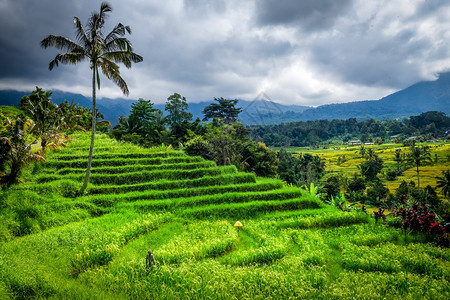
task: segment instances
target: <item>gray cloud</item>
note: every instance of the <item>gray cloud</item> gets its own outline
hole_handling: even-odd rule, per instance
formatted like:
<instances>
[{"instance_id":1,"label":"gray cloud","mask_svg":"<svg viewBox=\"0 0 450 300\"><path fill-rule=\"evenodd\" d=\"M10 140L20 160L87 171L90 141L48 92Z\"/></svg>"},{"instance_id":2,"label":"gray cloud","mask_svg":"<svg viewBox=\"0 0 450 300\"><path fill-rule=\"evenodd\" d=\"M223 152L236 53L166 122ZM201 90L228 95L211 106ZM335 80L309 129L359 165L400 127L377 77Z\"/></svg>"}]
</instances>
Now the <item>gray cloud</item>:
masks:
<instances>
[{"instance_id":1,"label":"gray cloud","mask_svg":"<svg viewBox=\"0 0 450 300\"><path fill-rule=\"evenodd\" d=\"M302 30L309 31L320 30L328 28L333 25L337 18L348 11L350 9L352 2L351 0L344 0L340 1L328 0L303 1L293 0L265 0L263 1L257 1L257 10L256 10L258 22L262 25L285 25L300 26Z\"/></svg>"},{"instance_id":2,"label":"gray cloud","mask_svg":"<svg viewBox=\"0 0 450 300\"><path fill-rule=\"evenodd\" d=\"M263 91L276 101L308 105L317 105L331 102L381 98L387 94L424 79L431 79L433 74L450 68L450 63L447 59L450 48L447 42L450 38L448 16L450 8L446 1L404 0L380 1L347 0L343 1L321 0L298 1L290 0L279 1L229 0L225 1L185 0L160 1L132 0L127 1L109 0L114 9L105 25L105 31L110 30L119 21L132 27L134 33L129 37L138 53L144 57L144 61L133 66L131 70L122 67L121 71L130 88L130 99L143 98L161 102L174 92L179 92L192 101L208 100L214 97L223 97L252 99ZM41 49L38 42L49 33L74 38L73 16L78 16L84 23L93 11L98 10L101 1L82 0L74 1L44 0L2 0L0 4L0 89L13 88L17 89L32 88L36 85L46 88L55 88L90 95L90 71L87 63L74 66L62 66L48 72L48 64L59 51L55 49ZM103 77L100 97L122 97L120 90Z\"/></svg>"}]
</instances>

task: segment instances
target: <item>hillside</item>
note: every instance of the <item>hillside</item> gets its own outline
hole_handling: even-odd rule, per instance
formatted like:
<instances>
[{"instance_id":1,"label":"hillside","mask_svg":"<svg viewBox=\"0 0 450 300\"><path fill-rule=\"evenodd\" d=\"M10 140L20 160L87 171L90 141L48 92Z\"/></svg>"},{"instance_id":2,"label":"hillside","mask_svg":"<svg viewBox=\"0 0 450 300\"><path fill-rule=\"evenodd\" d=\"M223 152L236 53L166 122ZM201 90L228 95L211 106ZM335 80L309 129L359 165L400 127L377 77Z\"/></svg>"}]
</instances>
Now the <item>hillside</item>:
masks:
<instances>
[{"instance_id":1,"label":"hillside","mask_svg":"<svg viewBox=\"0 0 450 300\"><path fill-rule=\"evenodd\" d=\"M2 192L0 202L0 298L134 298L138 299L171 298L247 298L256 299L279 298L415 298L420 294L432 299L448 299L450 295L450 250L421 243L421 236L412 235L405 236L401 230L376 224L370 216L357 212L341 212L296 188L286 186L279 180L257 178L252 174L238 172L234 166L217 167L214 163L167 148L143 149L98 135L88 196L72 198L82 179L90 136L83 134L71 141L68 148L48 153L47 163L30 168L27 183ZM156 266L147 268L145 259L148 249L153 250ZM232 226L238 219L244 224L240 230Z\"/></svg>"}]
</instances>

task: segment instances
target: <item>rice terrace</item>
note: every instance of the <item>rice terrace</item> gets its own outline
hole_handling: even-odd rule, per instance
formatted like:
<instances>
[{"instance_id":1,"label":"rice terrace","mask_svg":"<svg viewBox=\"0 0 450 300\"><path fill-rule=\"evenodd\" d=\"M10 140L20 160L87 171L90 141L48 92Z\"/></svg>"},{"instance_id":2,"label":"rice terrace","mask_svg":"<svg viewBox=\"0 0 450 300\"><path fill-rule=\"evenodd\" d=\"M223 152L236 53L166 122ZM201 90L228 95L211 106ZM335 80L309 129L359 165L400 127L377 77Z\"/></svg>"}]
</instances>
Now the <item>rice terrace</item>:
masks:
<instances>
[{"instance_id":1,"label":"rice terrace","mask_svg":"<svg viewBox=\"0 0 450 300\"><path fill-rule=\"evenodd\" d=\"M448 37L450 4L444 1L327 1L169 1L111 0L116 8L113 18L128 18L131 26L118 23L105 32L113 5L96 1L3 1L0 5L2 47L0 79L0 299L450 299L450 71ZM73 15L97 8L84 23ZM349 99L380 99L353 102Z\"/></svg>"},{"instance_id":2,"label":"rice terrace","mask_svg":"<svg viewBox=\"0 0 450 300\"><path fill-rule=\"evenodd\" d=\"M363 212L344 212L322 202L299 188L287 187L279 180L256 178L253 174L237 172L235 167L220 167L199 157L191 157L167 147L145 149L125 143L116 142L101 134L96 141L97 153L93 159L93 172L87 196L72 198L83 175L79 165L86 160L89 141L88 134L77 134L65 149L49 152L47 162L32 169L34 181L6 191L2 197L2 224L2 234L10 227L21 231L21 237L3 237L0 255L1 297L111 298L386 298L415 298L444 299L449 297L450 251L424 242L420 235L404 234L401 228L386 227ZM149 247L153 252L156 264L147 267L145 259ZM17 214L19 223L10 224L10 214ZM232 227L238 219L244 226L240 229Z\"/></svg>"}]
</instances>

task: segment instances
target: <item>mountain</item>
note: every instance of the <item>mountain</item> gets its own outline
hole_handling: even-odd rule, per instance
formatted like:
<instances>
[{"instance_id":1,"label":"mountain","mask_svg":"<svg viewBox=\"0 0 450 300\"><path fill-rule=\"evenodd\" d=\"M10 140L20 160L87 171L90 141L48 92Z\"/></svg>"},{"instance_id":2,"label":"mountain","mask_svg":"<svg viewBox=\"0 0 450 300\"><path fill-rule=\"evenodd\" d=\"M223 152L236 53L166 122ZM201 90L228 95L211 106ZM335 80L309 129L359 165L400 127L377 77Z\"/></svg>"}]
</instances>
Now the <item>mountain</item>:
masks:
<instances>
[{"instance_id":1,"label":"mountain","mask_svg":"<svg viewBox=\"0 0 450 300\"><path fill-rule=\"evenodd\" d=\"M283 105L273 101L264 94L252 101L239 100L238 104L243 110L239 117L245 125L266 125L300 121L327 119L342 119L355 118L360 120L369 119L390 119L406 117L420 114L427 111L440 111L450 115L450 72L440 74L437 80L420 82L409 87L378 100L371 100L337 104L324 105L314 108L295 105ZM98 109L113 125L117 123L119 116L129 114L132 105L135 101L128 99L117 99L99 98L97 102ZM91 107L91 99L78 94L69 93L55 90L52 95L52 101L59 103L66 99L87 107ZM22 97L31 92L22 92L3 90L0 94L0 105L17 105ZM209 102L189 103L189 110L195 118L203 118L202 110L214 101ZM164 104L155 104L154 107L164 111Z\"/></svg>"},{"instance_id":2,"label":"mountain","mask_svg":"<svg viewBox=\"0 0 450 300\"><path fill-rule=\"evenodd\" d=\"M311 107L304 106L288 105L282 105L267 99L258 99L253 101L239 100L237 106L243 109L239 119L245 124L272 124L284 113L291 112L299 113ZM125 99L121 98L117 99L99 98L97 101L97 109L104 115L105 119L110 121L113 125L117 124L120 116L127 116L130 112L131 106L136 100ZM90 108L91 106L91 99L80 94L74 94L53 89L51 98L54 103L60 103L66 100L73 101L79 105ZM0 92L0 105L12 105L17 106L22 97L31 93L31 91L22 92L9 90L4 90ZM193 115L193 119L199 118L203 118L203 108L215 101L206 101L208 102L189 103L189 110ZM164 111L165 102L161 104L155 104L154 107ZM263 117L269 119L270 123L266 123L260 118ZM281 123L281 118L278 123Z\"/></svg>"},{"instance_id":3,"label":"mountain","mask_svg":"<svg viewBox=\"0 0 450 300\"><path fill-rule=\"evenodd\" d=\"M338 104L330 104L307 110L300 114L295 114L291 117L299 121L326 119L330 120L335 119L347 119L353 117L359 119L389 119L407 117L420 114L427 111L440 111L450 115L450 72L440 74L439 78L434 81L426 81L417 83L407 88L387 96L377 101L362 101Z\"/></svg>"}]
</instances>

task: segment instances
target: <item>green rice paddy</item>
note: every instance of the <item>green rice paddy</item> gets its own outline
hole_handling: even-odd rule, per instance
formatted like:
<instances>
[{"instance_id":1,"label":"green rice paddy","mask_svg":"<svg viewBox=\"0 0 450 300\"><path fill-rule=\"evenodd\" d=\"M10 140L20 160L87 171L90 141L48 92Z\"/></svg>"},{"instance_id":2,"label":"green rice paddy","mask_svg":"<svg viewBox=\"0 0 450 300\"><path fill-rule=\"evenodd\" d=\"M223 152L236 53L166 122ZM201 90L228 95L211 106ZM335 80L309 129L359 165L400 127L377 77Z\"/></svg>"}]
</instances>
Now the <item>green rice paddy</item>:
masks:
<instances>
[{"instance_id":1,"label":"green rice paddy","mask_svg":"<svg viewBox=\"0 0 450 300\"><path fill-rule=\"evenodd\" d=\"M67 148L47 153L47 163L33 166L27 175L28 182L3 192L0 197L0 298L113 299L391 299L450 299L450 251L425 242L425 236L413 234L406 235L399 229L375 223L370 216L356 212L341 212L297 188L287 187L280 180L257 178L252 174L238 172L234 166L218 167L214 163L165 147L146 149L112 140L102 134L97 136L92 172L87 196L73 197L81 185L89 146L89 135L79 133ZM157 265L146 267L146 256L150 248ZM243 225L242 229L232 226L239 220Z\"/></svg>"}]
</instances>

